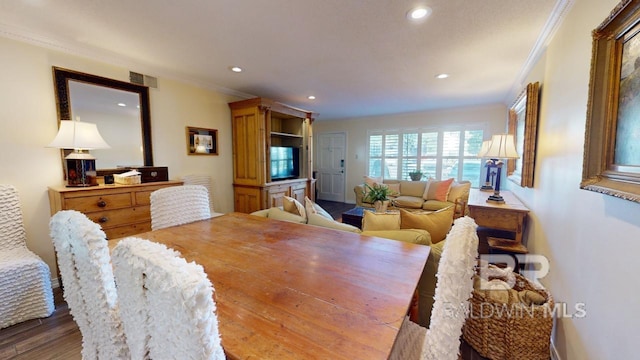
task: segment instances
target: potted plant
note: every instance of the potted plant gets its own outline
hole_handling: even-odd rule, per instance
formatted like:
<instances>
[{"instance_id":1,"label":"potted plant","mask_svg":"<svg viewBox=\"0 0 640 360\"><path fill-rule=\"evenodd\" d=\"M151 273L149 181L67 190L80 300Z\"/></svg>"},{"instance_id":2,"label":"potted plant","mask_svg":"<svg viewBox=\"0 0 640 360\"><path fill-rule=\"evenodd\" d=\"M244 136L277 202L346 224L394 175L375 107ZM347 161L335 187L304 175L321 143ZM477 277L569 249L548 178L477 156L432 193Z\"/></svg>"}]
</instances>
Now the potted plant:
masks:
<instances>
[{"instance_id":1,"label":"potted plant","mask_svg":"<svg viewBox=\"0 0 640 360\"><path fill-rule=\"evenodd\" d=\"M365 183L365 200L372 202L374 205L376 212L386 212L389 202L390 202L388 198L391 192L388 186L385 185L375 184L371 186Z\"/></svg>"},{"instance_id":2,"label":"potted plant","mask_svg":"<svg viewBox=\"0 0 640 360\"><path fill-rule=\"evenodd\" d=\"M422 171L418 169L410 172L409 173L409 177L410 177L412 181L419 181L423 178L424 174L421 172Z\"/></svg>"}]
</instances>

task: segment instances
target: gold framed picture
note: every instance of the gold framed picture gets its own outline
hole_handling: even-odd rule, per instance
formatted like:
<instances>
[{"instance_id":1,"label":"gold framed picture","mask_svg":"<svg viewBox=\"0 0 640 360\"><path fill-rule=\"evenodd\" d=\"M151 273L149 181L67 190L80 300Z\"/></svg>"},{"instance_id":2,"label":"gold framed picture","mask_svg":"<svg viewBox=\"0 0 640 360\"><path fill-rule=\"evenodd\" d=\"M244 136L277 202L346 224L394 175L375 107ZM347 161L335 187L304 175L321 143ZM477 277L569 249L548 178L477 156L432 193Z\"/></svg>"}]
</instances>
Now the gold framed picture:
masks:
<instances>
[{"instance_id":1,"label":"gold framed picture","mask_svg":"<svg viewBox=\"0 0 640 360\"><path fill-rule=\"evenodd\" d=\"M587 114L581 188L640 203L640 0L625 0L617 5L601 25L593 31L592 54L589 95Z\"/></svg>"},{"instance_id":2,"label":"gold framed picture","mask_svg":"<svg viewBox=\"0 0 640 360\"><path fill-rule=\"evenodd\" d=\"M516 149L521 158L517 159L509 159L507 165L507 169L508 179L523 187L533 187L534 183L534 177L536 150L539 97L540 86L538 82L528 84L525 90L523 90L509 110L509 134L514 135Z\"/></svg>"},{"instance_id":3,"label":"gold framed picture","mask_svg":"<svg viewBox=\"0 0 640 360\"><path fill-rule=\"evenodd\" d=\"M217 129L211 129L187 126L186 131L187 155L218 155L218 146Z\"/></svg>"}]
</instances>

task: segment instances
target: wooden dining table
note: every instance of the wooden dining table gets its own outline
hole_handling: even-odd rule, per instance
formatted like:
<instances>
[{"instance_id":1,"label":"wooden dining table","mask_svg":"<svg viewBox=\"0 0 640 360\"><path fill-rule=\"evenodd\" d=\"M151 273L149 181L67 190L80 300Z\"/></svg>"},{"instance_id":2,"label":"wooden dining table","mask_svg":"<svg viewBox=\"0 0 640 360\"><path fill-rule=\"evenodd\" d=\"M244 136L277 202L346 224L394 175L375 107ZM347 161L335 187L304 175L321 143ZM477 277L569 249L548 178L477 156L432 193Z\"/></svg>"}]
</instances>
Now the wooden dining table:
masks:
<instances>
[{"instance_id":1,"label":"wooden dining table","mask_svg":"<svg viewBox=\"0 0 640 360\"><path fill-rule=\"evenodd\" d=\"M388 359L400 326L409 308L415 290L429 253L429 247L308 225L292 223L238 213L231 213L211 219L139 234L134 236L164 244L180 252L187 261L194 261L203 266L215 290L214 296L223 348L229 359ZM109 240L109 248L113 248L119 240Z\"/></svg>"}]
</instances>

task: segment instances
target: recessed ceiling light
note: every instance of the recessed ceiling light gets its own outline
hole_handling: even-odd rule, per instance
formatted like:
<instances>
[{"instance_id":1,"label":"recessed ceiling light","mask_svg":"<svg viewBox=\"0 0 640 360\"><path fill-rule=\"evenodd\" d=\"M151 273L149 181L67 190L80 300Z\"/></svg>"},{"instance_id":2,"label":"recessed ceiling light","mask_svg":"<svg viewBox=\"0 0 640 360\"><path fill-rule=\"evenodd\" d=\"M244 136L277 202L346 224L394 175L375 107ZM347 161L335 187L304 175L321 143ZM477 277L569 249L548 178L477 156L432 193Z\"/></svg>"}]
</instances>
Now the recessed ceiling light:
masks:
<instances>
[{"instance_id":1,"label":"recessed ceiling light","mask_svg":"<svg viewBox=\"0 0 640 360\"><path fill-rule=\"evenodd\" d=\"M307 97L309 98L307 99L311 100L315 100L317 98L315 96L311 95Z\"/></svg>"},{"instance_id":2,"label":"recessed ceiling light","mask_svg":"<svg viewBox=\"0 0 640 360\"><path fill-rule=\"evenodd\" d=\"M419 20L424 19L430 15L432 11L433 10L429 7L425 6L420 6L410 10L407 14L407 18L411 20Z\"/></svg>"},{"instance_id":3,"label":"recessed ceiling light","mask_svg":"<svg viewBox=\"0 0 640 360\"><path fill-rule=\"evenodd\" d=\"M443 73L436 75L435 78L440 79L445 79L449 77L451 75L444 73Z\"/></svg>"},{"instance_id":4,"label":"recessed ceiling light","mask_svg":"<svg viewBox=\"0 0 640 360\"><path fill-rule=\"evenodd\" d=\"M242 72L242 68L241 68L237 66L233 66L229 67L230 70L237 73Z\"/></svg>"},{"instance_id":5,"label":"recessed ceiling light","mask_svg":"<svg viewBox=\"0 0 640 360\"><path fill-rule=\"evenodd\" d=\"M126 107L126 104L124 103L118 103L117 105L121 107Z\"/></svg>"}]
</instances>

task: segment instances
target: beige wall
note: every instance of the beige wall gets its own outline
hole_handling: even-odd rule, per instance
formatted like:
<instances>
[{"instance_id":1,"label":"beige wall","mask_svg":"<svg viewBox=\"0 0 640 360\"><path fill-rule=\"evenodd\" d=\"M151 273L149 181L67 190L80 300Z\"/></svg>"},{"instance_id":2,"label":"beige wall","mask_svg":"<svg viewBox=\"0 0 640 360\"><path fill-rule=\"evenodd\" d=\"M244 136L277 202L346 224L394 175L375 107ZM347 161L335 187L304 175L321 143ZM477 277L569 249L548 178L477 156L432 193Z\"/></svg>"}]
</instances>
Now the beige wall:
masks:
<instances>
[{"instance_id":1,"label":"beige wall","mask_svg":"<svg viewBox=\"0 0 640 360\"><path fill-rule=\"evenodd\" d=\"M347 202L355 203L354 186L362 183L366 171L367 151L367 130L378 129L421 128L432 126L453 126L461 124L477 123L484 127L485 139L490 139L491 135L504 132L506 128L505 123L507 116L507 106L499 104L484 106L415 113L411 113L331 121L325 121L319 120L314 123L314 139L323 133L344 132L347 138L345 194ZM315 148L313 153L316 157L319 153L319 149Z\"/></svg>"},{"instance_id":2,"label":"beige wall","mask_svg":"<svg viewBox=\"0 0 640 360\"><path fill-rule=\"evenodd\" d=\"M47 186L62 184L62 168L59 150L45 147L57 134L57 119L51 67L57 66L120 80L127 81L129 69L105 64L7 39L0 37L0 136L0 183L14 184L20 193L29 247L48 263L55 275L55 257L48 230L49 210ZM233 211L232 182L231 123L227 102L238 99L220 93L166 79L160 77L157 89L150 90L154 164L158 166L168 166L170 178L174 179L190 173L207 173L212 175L215 184L213 192L215 208L219 213ZM186 125L219 129L219 156L186 156L186 140L185 129Z\"/></svg>"},{"instance_id":3,"label":"beige wall","mask_svg":"<svg viewBox=\"0 0 640 360\"><path fill-rule=\"evenodd\" d=\"M591 31L601 23L619 0L584 0L576 2L549 46L546 55L531 73L528 81L541 81L541 104L534 189L523 189L510 184L510 188L521 198L532 211L527 232L528 246L531 252L546 255L551 263L550 273L542 282L551 289L556 301L566 303L570 314L574 313L574 305L582 303L586 305L587 317L558 319L555 331L555 344L562 359L624 359L637 358L637 328L640 323L639 294L637 276L639 269L637 256L640 252L640 204L579 189L581 179L591 51Z\"/></svg>"}]
</instances>

